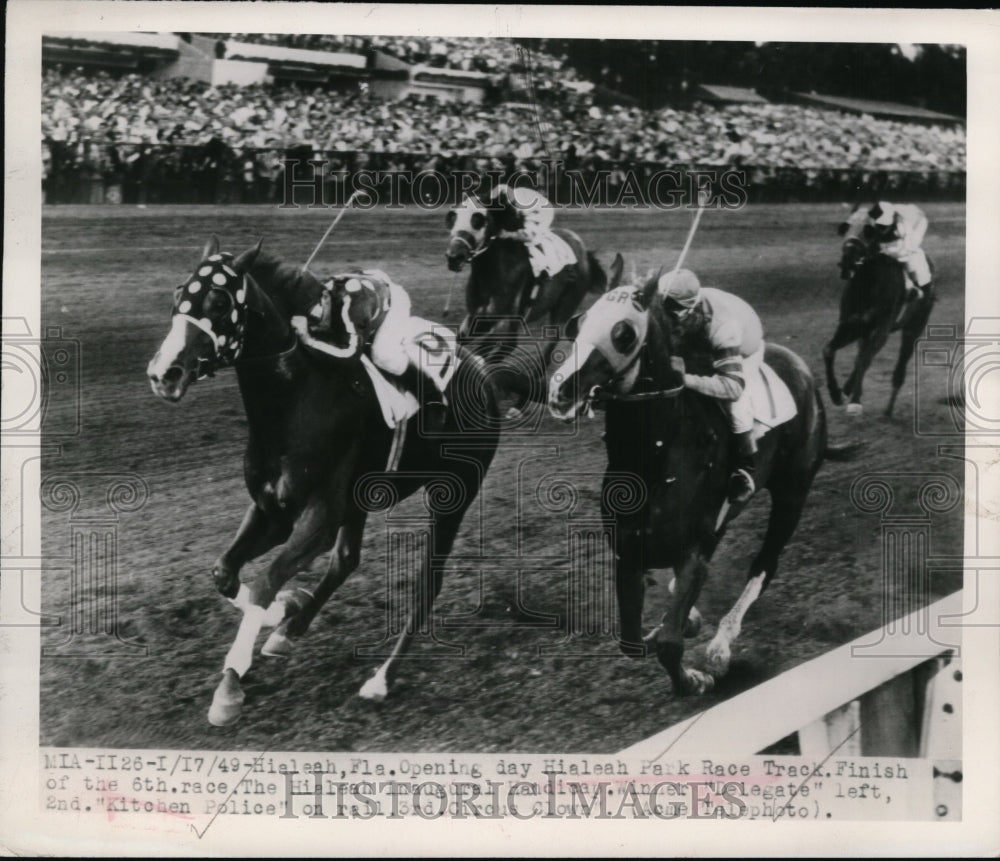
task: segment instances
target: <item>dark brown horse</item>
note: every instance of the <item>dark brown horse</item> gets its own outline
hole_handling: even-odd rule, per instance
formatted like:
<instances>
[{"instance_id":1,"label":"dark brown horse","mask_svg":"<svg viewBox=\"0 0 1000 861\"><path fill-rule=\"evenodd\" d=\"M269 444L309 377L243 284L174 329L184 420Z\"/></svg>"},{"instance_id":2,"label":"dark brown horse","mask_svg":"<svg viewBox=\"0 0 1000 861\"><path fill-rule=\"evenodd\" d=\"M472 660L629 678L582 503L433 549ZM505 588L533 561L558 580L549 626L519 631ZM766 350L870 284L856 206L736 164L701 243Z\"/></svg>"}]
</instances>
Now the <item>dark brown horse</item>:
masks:
<instances>
[{"instance_id":1,"label":"dark brown horse","mask_svg":"<svg viewBox=\"0 0 1000 861\"><path fill-rule=\"evenodd\" d=\"M838 405L843 404L843 395L849 396L848 412L860 414L863 378L871 362L885 344L891 333L901 329L900 351L892 376L892 392L884 415L891 417L898 394L905 380L906 370L917 340L927 325L935 300L933 282L922 288L923 296L915 299L907 299L906 274L900 262L878 252L878 244L868 223L866 207L856 210L838 229L844 238L840 264L842 278L847 280L841 299L839 321L833 336L822 350L829 393L832 401ZM855 365L842 391L837 381L834 365L836 351L859 340Z\"/></svg>"},{"instance_id":2,"label":"dark brown horse","mask_svg":"<svg viewBox=\"0 0 1000 861\"><path fill-rule=\"evenodd\" d=\"M779 556L797 526L812 481L825 456L849 456L849 451L829 449L823 408L807 365L782 345L768 345L764 359L790 388L798 415L764 435L759 442L757 482L771 493L771 511L763 546L751 563L746 587L733 609L724 617L707 652L710 673L683 667L684 636L692 635L700 619L694 606L708 573L708 565L727 524L743 508L729 508L726 499L731 445L729 421L718 402L684 387L683 377L669 362L675 348L654 277L641 285L612 289L568 329L575 340L570 357L550 381L549 409L558 419L571 420L592 403L605 404L608 463L601 512L614 536L615 577L621 623L620 642L623 653L640 658L651 641L678 695L705 692L728 670L733 639L739 634L744 615L776 573ZM643 638L642 626L646 568L670 568L676 574L669 605L659 627ZM638 488L625 508L618 504L609 482L620 482L623 474L632 476ZM620 258L616 258L611 285L617 284L621 271ZM696 357L687 365L695 373L706 373Z\"/></svg>"},{"instance_id":3,"label":"dark brown horse","mask_svg":"<svg viewBox=\"0 0 1000 861\"><path fill-rule=\"evenodd\" d=\"M238 720L244 697L239 678L248 671L257 636L264 624L278 626L264 646L264 654L287 655L294 639L304 634L319 609L359 563L362 536L369 506L358 489L374 480L399 500L426 486L432 525L430 546L422 559L408 620L390 657L364 686L360 695L374 700L384 697L398 659L428 618L441 585L443 567L464 516L478 492L497 445L497 411L480 361L463 352L449 388L452 406L443 429L431 436L422 435L418 420L391 429L385 421L368 374L357 358L339 360L314 354L300 343L289 323L293 310L312 307L324 289L314 277L259 251L260 245L236 256L221 254L213 237L193 275L176 291L170 332L147 370L155 394L176 403L195 380L229 365L235 369L250 429L243 468L251 502L233 541L211 569L216 589L244 612L209 713L209 722L221 726ZM283 584L332 547L329 565L313 596L303 591L278 594ZM242 565L280 544L281 550L248 587L239 580ZM468 438L469 420L482 415L473 446L457 457L447 456L448 444ZM391 452L398 452L398 469L387 473ZM447 484L448 493L430 493L431 484ZM470 406L469 391L481 400Z\"/></svg>"},{"instance_id":4,"label":"dark brown horse","mask_svg":"<svg viewBox=\"0 0 1000 861\"><path fill-rule=\"evenodd\" d=\"M451 232L446 254L449 269L458 273L468 261L471 271L465 288L466 315L459 329L459 340L495 367L492 379L499 388L516 394L521 402L531 400L543 403L545 399L546 370L564 324L576 313L586 294L604 292L608 278L594 255L573 231L556 228L552 231L572 249L574 260L555 274L536 277L524 241L509 236L516 228L511 207L467 197L461 206L449 211L445 222Z\"/></svg>"}]
</instances>

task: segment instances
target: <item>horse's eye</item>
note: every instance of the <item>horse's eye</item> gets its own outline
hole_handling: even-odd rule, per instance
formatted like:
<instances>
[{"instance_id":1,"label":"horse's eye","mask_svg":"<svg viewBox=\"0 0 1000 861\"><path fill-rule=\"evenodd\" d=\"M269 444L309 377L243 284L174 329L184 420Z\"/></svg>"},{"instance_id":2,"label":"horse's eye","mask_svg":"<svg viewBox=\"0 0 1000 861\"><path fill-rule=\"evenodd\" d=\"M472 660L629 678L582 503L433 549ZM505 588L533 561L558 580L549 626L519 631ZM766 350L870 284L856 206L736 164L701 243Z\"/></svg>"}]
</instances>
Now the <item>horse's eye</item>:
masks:
<instances>
[{"instance_id":1,"label":"horse's eye","mask_svg":"<svg viewBox=\"0 0 1000 861\"><path fill-rule=\"evenodd\" d=\"M233 298L227 291L218 289L212 289L206 296L203 308L206 314L225 314L232 310L233 306Z\"/></svg>"},{"instance_id":2,"label":"horse's eye","mask_svg":"<svg viewBox=\"0 0 1000 861\"><path fill-rule=\"evenodd\" d=\"M446 214L446 226L449 230L454 227L457 217L456 213L452 210Z\"/></svg>"},{"instance_id":3,"label":"horse's eye","mask_svg":"<svg viewBox=\"0 0 1000 861\"><path fill-rule=\"evenodd\" d=\"M470 221L471 226L473 230L477 231L483 228L486 223L486 218L484 214L478 212L472 214Z\"/></svg>"},{"instance_id":4,"label":"horse's eye","mask_svg":"<svg viewBox=\"0 0 1000 861\"><path fill-rule=\"evenodd\" d=\"M636 343L637 339L637 334L633 325L628 321L623 320L616 323L613 328L611 334L611 343L615 350L626 356L632 350Z\"/></svg>"}]
</instances>

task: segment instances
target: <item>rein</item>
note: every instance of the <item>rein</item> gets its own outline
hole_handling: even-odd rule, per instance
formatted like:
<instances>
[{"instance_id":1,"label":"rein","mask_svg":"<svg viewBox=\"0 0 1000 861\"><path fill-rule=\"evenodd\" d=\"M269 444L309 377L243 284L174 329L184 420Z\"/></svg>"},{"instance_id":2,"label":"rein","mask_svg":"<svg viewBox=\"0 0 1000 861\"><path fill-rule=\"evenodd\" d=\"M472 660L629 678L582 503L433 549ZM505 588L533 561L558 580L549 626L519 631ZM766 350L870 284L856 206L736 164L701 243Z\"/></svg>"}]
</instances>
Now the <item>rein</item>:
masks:
<instances>
[{"instance_id":1,"label":"rein","mask_svg":"<svg viewBox=\"0 0 1000 861\"><path fill-rule=\"evenodd\" d=\"M683 381L680 385L671 388L642 392L621 394L605 390L599 385L594 386L590 391L585 399L585 405L588 410L593 404L616 402L621 403L640 402L676 398L685 388ZM613 376L610 382L614 382L627 374L636 363L640 360L647 348L645 342L633 358L627 365Z\"/></svg>"}]
</instances>

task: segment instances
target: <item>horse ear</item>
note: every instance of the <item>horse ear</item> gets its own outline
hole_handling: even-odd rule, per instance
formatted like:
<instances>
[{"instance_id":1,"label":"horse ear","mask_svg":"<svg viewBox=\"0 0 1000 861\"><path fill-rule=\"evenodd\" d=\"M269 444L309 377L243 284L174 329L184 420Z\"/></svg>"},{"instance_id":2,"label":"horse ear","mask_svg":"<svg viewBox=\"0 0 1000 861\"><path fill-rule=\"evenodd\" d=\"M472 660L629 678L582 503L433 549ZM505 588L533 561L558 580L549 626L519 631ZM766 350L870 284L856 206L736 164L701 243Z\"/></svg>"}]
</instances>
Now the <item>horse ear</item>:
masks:
<instances>
[{"instance_id":1,"label":"horse ear","mask_svg":"<svg viewBox=\"0 0 1000 861\"><path fill-rule=\"evenodd\" d=\"M837 232L839 236L844 236L847 232L849 228L849 225L847 221L843 221L837 228Z\"/></svg>"},{"instance_id":2,"label":"horse ear","mask_svg":"<svg viewBox=\"0 0 1000 861\"><path fill-rule=\"evenodd\" d=\"M659 280L663 272L662 265L655 273L651 273L644 284L642 288L638 293L638 299L643 308L648 309L657 293L659 284Z\"/></svg>"},{"instance_id":3,"label":"horse ear","mask_svg":"<svg viewBox=\"0 0 1000 861\"><path fill-rule=\"evenodd\" d=\"M609 289L615 289L621 282L624 270L624 261L621 253L616 253L610 268L610 272L611 276L609 284Z\"/></svg>"},{"instance_id":4,"label":"horse ear","mask_svg":"<svg viewBox=\"0 0 1000 861\"><path fill-rule=\"evenodd\" d=\"M255 246L241 253L233 262L233 268L240 272L246 272L254 263L261 249L263 241L263 236Z\"/></svg>"},{"instance_id":5,"label":"horse ear","mask_svg":"<svg viewBox=\"0 0 1000 861\"><path fill-rule=\"evenodd\" d=\"M203 260L216 254L219 252L219 241L217 236L214 233L207 242L203 250L201 259Z\"/></svg>"}]
</instances>

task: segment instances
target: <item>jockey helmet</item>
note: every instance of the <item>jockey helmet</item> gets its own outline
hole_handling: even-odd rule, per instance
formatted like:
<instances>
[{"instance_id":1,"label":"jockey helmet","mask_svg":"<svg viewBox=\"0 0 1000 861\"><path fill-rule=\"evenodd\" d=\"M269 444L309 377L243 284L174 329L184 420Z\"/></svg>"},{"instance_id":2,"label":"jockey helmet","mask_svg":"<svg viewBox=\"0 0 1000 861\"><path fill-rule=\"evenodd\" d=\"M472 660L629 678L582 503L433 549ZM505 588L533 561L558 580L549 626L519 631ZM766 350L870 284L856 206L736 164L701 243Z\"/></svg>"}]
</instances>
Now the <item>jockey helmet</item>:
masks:
<instances>
[{"instance_id":1,"label":"jockey helmet","mask_svg":"<svg viewBox=\"0 0 1000 861\"><path fill-rule=\"evenodd\" d=\"M895 209L890 202L882 201L875 204L868 213L877 227L889 227L894 223Z\"/></svg>"},{"instance_id":2,"label":"jockey helmet","mask_svg":"<svg viewBox=\"0 0 1000 861\"><path fill-rule=\"evenodd\" d=\"M666 308L676 314L683 315L692 310L698 303L700 296L700 282L694 273L686 269L680 269L661 276L658 282L658 292L666 301Z\"/></svg>"}]
</instances>

